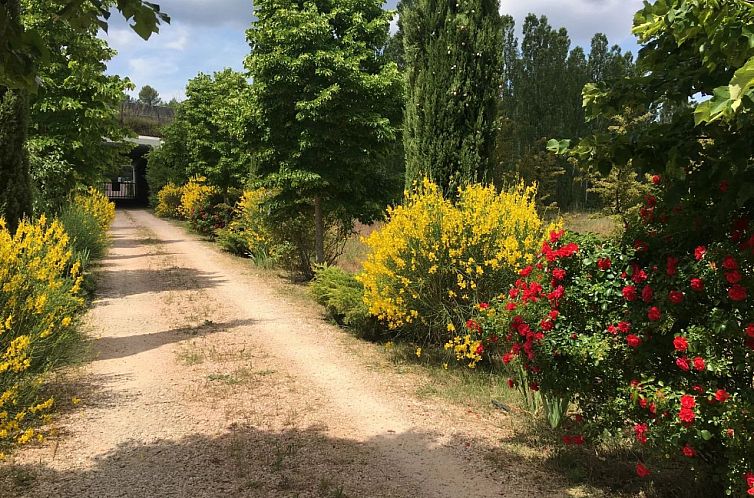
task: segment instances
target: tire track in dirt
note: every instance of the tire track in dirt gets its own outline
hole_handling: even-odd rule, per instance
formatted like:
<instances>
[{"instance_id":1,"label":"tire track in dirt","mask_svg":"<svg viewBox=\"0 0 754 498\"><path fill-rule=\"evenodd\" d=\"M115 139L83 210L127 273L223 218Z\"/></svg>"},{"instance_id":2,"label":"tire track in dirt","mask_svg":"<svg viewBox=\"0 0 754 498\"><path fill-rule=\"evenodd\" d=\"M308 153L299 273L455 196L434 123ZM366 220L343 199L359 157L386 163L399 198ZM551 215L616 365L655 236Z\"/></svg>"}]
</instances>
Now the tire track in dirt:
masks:
<instances>
[{"instance_id":1,"label":"tire track in dirt","mask_svg":"<svg viewBox=\"0 0 754 498\"><path fill-rule=\"evenodd\" d=\"M87 320L96 353L96 358L71 380L85 389L83 406L68 413L60 420L61 436L53 443L21 452L16 463L37 476L23 496L313 496L478 497L558 495L540 475L517 471L506 475L483 459L483 451L468 442L482 445L478 430L464 431L481 421L435 404L419 400L392 386L404 380L389 372L371 369L342 343L342 332L323 321L313 309L281 296L273 281L255 274L246 262L228 255L145 211L118 211L113 229L113 246L97 275L100 291Z\"/></svg>"}]
</instances>

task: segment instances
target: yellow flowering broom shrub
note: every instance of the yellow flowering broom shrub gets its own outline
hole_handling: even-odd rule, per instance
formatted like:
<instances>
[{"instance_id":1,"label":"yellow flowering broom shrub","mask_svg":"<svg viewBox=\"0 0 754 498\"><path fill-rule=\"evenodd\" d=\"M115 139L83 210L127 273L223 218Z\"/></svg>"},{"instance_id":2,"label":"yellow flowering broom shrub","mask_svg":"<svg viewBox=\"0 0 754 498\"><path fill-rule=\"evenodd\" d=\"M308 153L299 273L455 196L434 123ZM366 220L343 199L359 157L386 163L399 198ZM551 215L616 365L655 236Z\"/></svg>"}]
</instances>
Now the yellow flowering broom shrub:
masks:
<instances>
[{"instance_id":1,"label":"yellow flowering broom shrub","mask_svg":"<svg viewBox=\"0 0 754 498\"><path fill-rule=\"evenodd\" d=\"M172 183L168 183L157 193L157 204L155 208L155 213L157 216L171 218L179 218L182 216L181 211L181 202L183 194L183 188Z\"/></svg>"},{"instance_id":2,"label":"yellow flowering broom shrub","mask_svg":"<svg viewBox=\"0 0 754 498\"><path fill-rule=\"evenodd\" d=\"M8 231L4 220L0 219L0 457L3 448L41 438L35 429L53 404L53 399L39 399L36 394L39 383L38 375L56 366L66 358L72 341L76 338L75 317L83 309L84 301L79 295L82 281L79 262L73 259L68 236L59 221L48 222L43 215L38 221L22 221L14 235Z\"/></svg>"},{"instance_id":3,"label":"yellow flowering broom shrub","mask_svg":"<svg viewBox=\"0 0 754 498\"><path fill-rule=\"evenodd\" d=\"M370 235L365 241L370 251L359 279L364 285L366 302L371 313L387 324L389 328L416 340L445 344L473 313L475 305L490 300L515 281L518 269L533 261L548 230L535 208L535 188L520 184L499 193L492 186L470 185L459 190L457 198L452 200L445 199L437 185L426 179L414 192L408 194L403 204L388 210L388 220L384 227Z\"/></svg>"},{"instance_id":4,"label":"yellow flowering broom shrub","mask_svg":"<svg viewBox=\"0 0 754 498\"><path fill-rule=\"evenodd\" d=\"M226 227L217 231L217 240L221 247L231 253L251 257L256 263L265 264L273 262L278 254L279 246L275 241L270 229L269 214L264 204L272 197L272 193L269 189L259 188L244 191L233 212L233 218Z\"/></svg>"},{"instance_id":5,"label":"yellow flowering broom shrub","mask_svg":"<svg viewBox=\"0 0 754 498\"><path fill-rule=\"evenodd\" d=\"M99 190L90 186L85 193L80 193L74 196L73 203L81 208L98 222L101 232L107 233L115 218L115 205Z\"/></svg>"},{"instance_id":6,"label":"yellow flowering broom shrub","mask_svg":"<svg viewBox=\"0 0 754 498\"><path fill-rule=\"evenodd\" d=\"M206 184L206 177L196 176L191 178L187 184L182 187L181 202L178 210L180 215L187 219L191 219L197 216L206 205L210 198L218 192L217 188Z\"/></svg>"}]
</instances>

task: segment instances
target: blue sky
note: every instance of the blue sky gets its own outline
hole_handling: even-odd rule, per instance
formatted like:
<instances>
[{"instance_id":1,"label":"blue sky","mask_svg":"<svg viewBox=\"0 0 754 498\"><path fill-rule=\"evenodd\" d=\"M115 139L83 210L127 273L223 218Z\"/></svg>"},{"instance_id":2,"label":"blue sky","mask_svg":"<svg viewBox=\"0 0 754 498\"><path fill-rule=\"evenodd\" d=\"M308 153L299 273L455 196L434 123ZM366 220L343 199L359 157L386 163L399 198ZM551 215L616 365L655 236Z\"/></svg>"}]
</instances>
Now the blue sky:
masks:
<instances>
[{"instance_id":1,"label":"blue sky","mask_svg":"<svg viewBox=\"0 0 754 498\"><path fill-rule=\"evenodd\" d=\"M252 0L160 0L161 9L172 17L172 24L163 26L160 33L145 42L129 29L120 16L113 15L108 34L101 34L118 53L108 66L108 73L129 77L138 88L147 84L156 88L164 100L183 97L186 82L200 72L211 73L227 67L243 70L243 60L250 50L245 39L245 32L252 19ZM606 32L611 43L616 43L628 50L636 51L636 46L630 33L633 15L642 5L642 0L502 0L501 11L514 17L519 25L528 12L547 15L552 25L567 27L574 45L588 46L592 35L597 32ZM394 8L396 0L388 0L385 8Z\"/></svg>"}]
</instances>

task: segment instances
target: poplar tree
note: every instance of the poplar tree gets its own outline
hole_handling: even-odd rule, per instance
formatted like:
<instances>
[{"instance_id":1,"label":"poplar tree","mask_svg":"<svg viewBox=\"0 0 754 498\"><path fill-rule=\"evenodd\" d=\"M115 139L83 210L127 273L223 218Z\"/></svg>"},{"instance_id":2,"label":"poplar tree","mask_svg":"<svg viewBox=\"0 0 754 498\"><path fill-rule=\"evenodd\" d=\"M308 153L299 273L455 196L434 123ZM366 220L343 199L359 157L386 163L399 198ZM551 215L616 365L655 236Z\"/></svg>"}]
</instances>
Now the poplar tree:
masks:
<instances>
[{"instance_id":1,"label":"poplar tree","mask_svg":"<svg viewBox=\"0 0 754 498\"><path fill-rule=\"evenodd\" d=\"M502 66L500 46L502 42L502 21L497 0L416 0L405 5L401 10L401 22L403 30L407 76L407 91L404 130L404 142L406 158L406 184L410 187L414 181L426 176L440 185L448 195L463 183L487 180L495 147L495 121Z\"/></svg>"}]
</instances>

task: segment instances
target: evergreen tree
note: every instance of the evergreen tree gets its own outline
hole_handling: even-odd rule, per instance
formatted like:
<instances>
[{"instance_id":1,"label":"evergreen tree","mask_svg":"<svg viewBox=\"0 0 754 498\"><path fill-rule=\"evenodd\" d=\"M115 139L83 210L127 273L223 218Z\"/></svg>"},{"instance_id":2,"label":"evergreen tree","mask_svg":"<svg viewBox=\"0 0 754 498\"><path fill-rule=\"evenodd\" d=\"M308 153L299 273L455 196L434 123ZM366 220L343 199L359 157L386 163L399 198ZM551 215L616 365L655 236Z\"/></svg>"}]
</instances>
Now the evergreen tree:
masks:
<instances>
[{"instance_id":1,"label":"evergreen tree","mask_svg":"<svg viewBox=\"0 0 754 498\"><path fill-rule=\"evenodd\" d=\"M446 194L453 192L458 186L471 181L488 180L495 144L495 121L502 63L500 49L503 25L498 0L468 0L455 3L442 0L416 0L402 9L401 21L404 32L404 43L407 68L407 91L404 130L404 142L406 158L406 183L409 187L416 179L426 176L438 183Z\"/></svg>"},{"instance_id":2,"label":"evergreen tree","mask_svg":"<svg viewBox=\"0 0 754 498\"><path fill-rule=\"evenodd\" d=\"M28 120L28 101L24 91L20 90L12 90L5 87L0 87L0 217L5 219L10 230L14 232L20 219L27 215L32 215L32 193L27 154L24 146L27 134Z\"/></svg>"},{"instance_id":3,"label":"evergreen tree","mask_svg":"<svg viewBox=\"0 0 754 498\"><path fill-rule=\"evenodd\" d=\"M24 90L14 90L5 86L0 86L0 217L4 218L11 232L15 232L19 220L25 215L31 215L32 197L31 183L28 166L28 160L24 146L27 134L29 109L27 96ZM19 0L8 0L4 6L7 16L4 22L8 24L9 31L22 32Z\"/></svg>"},{"instance_id":4,"label":"evergreen tree","mask_svg":"<svg viewBox=\"0 0 754 498\"><path fill-rule=\"evenodd\" d=\"M156 106L162 104L162 100L159 95L158 91L149 85L145 85L140 89L138 97L138 102L150 106Z\"/></svg>"}]
</instances>

